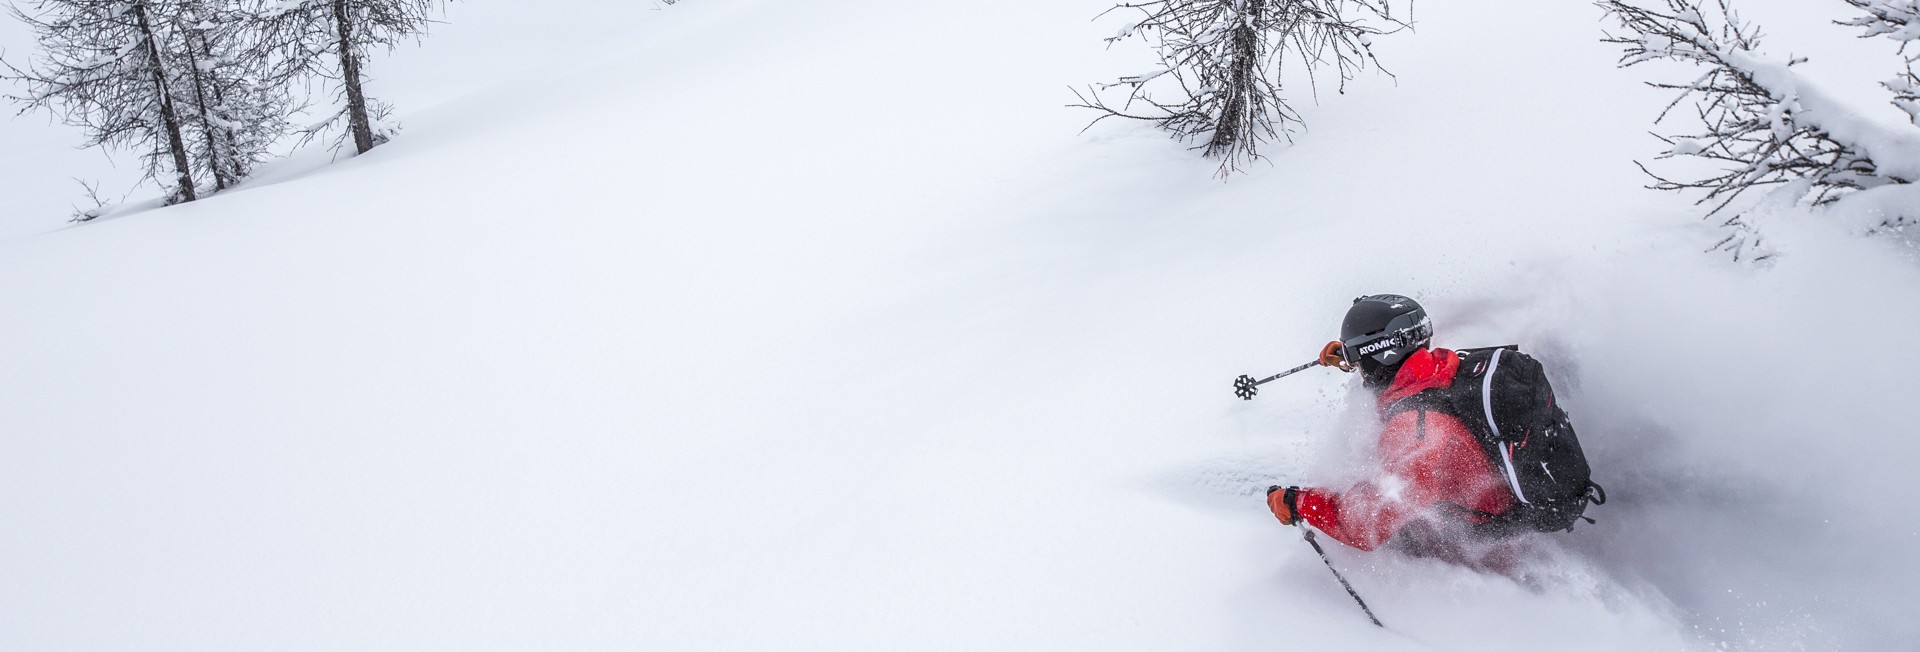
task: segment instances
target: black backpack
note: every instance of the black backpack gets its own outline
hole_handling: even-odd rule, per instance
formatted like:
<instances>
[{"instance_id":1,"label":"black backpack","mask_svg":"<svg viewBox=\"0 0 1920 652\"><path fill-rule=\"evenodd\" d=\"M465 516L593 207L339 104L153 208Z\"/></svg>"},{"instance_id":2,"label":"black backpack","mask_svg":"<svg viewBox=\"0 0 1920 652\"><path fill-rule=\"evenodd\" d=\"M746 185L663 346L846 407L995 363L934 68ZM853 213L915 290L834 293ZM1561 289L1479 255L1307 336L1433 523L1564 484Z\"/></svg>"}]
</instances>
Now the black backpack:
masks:
<instances>
[{"instance_id":1,"label":"black backpack","mask_svg":"<svg viewBox=\"0 0 1920 652\"><path fill-rule=\"evenodd\" d=\"M1492 520L1478 527L1497 533L1527 529L1544 532L1570 530L1582 516L1588 504L1604 504L1606 492L1590 479L1590 469L1565 411L1558 405L1541 363L1511 346L1459 350L1460 363L1449 388L1426 390L1395 402L1386 410L1386 417L1410 410L1440 411L1460 418L1472 431L1495 471L1505 478L1516 499L1515 507L1502 515L1478 514Z\"/></svg>"}]
</instances>

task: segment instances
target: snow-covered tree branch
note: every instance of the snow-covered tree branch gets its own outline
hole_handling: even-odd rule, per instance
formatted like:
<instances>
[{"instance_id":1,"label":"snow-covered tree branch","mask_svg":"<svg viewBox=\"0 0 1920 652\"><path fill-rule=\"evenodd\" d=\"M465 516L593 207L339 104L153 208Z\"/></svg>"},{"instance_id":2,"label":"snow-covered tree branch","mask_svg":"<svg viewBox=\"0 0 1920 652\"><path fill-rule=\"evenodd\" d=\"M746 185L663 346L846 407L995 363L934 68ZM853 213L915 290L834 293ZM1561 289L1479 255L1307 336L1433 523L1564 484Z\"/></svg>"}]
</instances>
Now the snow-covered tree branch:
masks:
<instances>
[{"instance_id":1,"label":"snow-covered tree branch","mask_svg":"<svg viewBox=\"0 0 1920 652\"><path fill-rule=\"evenodd\" d=\"M1112 8L1139 16L1107 41L1111 44L1135 35L1152 43L1160 61L1156 69L1076 92L1080 102L1072 106L1100 111L1094 122L1114 117L1149 121L1183 140L1204 141L1195 148L1220 161L1222 177L1260 156L1259 145L1277 138L1287 138L1303 123L1283 92L1283 74L1290 60L1306 73L1310 93L1317 94L1320 78L1330 67L1339 89L1368 65L1379 66L1370 48L1370 37L1406 29L1408 24L1394 17L1386 0L1153 0L1118 5ZM1126 95L1115 99L1104 93L1123 88Z\"/></svg>"},{"instance_id":2,"label":"snow-covered tree branch","mask_svg":"<svg viewBox=\"0 0 1920 652\"><path fill-rule=\"evenodd\" d=\"M1920 72L1916 72L1915 65L1920 62L1920 46L1915 46L1910 54L1908 48L1920 39L1920 0L1844 0L1849 4L1864 11L1865 15L1837 22L1844 26L1864 28L1863 39L1885 36L1900 43L1900 53L1906 57L1906 67L1903 74L1882 84L1895 95L1894 104L1908 114L1911 122L1920 126Z\"/></svg>"},{"instance_id":3,"label":"snow-covered tree branch","mask_svg":"<svg viewBox=\"0 0 1920 652\"><path fill-rule=\"evenodd\" d=\"M284 86L261 83L266 61L260 56L248 56L248 20L229 3L222 0L185 0L171 18L180 42L174 57L181 81L178 85L185 120L193 137L189 147L203 178L211 178L216 192L235 185L268 157L270 147L287 132L286 117L296 109Z\"/></svg>"},{"instance_id":4,"label":"snow-covered tree branch","mask_svg":"<svg viewBox=\"0 0 1920 652\"><path fill-rule=\"evenodd\" d=\"M347 127L341 138L351 140L360 154L389 139L391 128L381 126L390 107L367 94L364 64L373 48L392 48L400 39L422 35L431 23L430 13L443 4L443 0L243 0L258 19L256 47L273 58L267 84L285 86L316 77L332 82L339 110L321 122L304 130L309 136L344 120Z\"/></svg>"},{"instance_id":5,"label":"snow-covered tree branch","mask_svg":"<svg viewBox=\"0 0 1920 652\"><path fill-rule=\"evenodd\" d=\"M387 107L364 92L363 62L370 48L394 45L397 39L421 34L430 22L428 15L442 0L34 0L28 6L12 5L11 14L33 28L44 54L19 66L0 60L0 78L16 83L24 91L8 96L26 111L44 110L88 131L86 146L129 147L141 153L150 179L169 185L168 203L187 201L234 186L269 156L269 149L292 131L286 119L297 110L290 89L317 79L333 81L339 105L329 118L300 132L309 136L344 121L344 135L362 153L386 139L389 129L379 126Z\"/></svg>"},{"instance_id":6,"label":"snow-covered tree branch","mask_svg":"<svg viewBox=\"0 0 1920 652\"><path fill-rule=\"evenodd\" d=\"M168 63L175 45L167 39L165 18L175 7L168 0L37 0L30 11L12 4L11 14L31 27L43 48L43 56L23 67L0 61L1 77L24 86L25 93L7 96L22 106L21 111L48 110L68 124L85 129L88 146L127 147L140 153L149 178L171 187L168 203L192 201L198 197L181 112L176 102L178 71Z\"/></svg>"},{"instance_id":7,"label":"snow-covered tree branch","mask_svg":"<svg viewBox=\"0 0 1920 652\"><path fill-rule=\"evenodd\" d=\"M1694 132L1655 134L1670 147L1656 159L1684 157L1718 163L1718 173L1688 177L1661 175L1641 165L1663 190L1705 190L1699 203L1715 203L1710 215L1726 209L1748 189L1778 185L1791 200L1838 209L1844 199L1852 210L1870 206L1880 222L1871 228L1899 228L1920 219L1920 201L1903 206L1884 197L1910 195L1920 176L1920 129L1874 121L1816 87L1793 67L1802 60L1776 61L1759 54L1759 29L1745 22L1722 0L1714 0L1710 10L1701 0L1660 0L1658 7L1645 7L1623 0L1602 0L1598 4L1627 31L1604 39L1625 48L1619 65L1629 67L1652 61L1676 61L1706 68L1703 75L1686 82L1648 82L1655 87L1681 92L1655 122L1664 122L1685 100L1692 99L1697 125ZM1739 246L1738 235L1721 244ZM1740 225L1739 214L1728 219L1729 225Z\"/></svg>"},{"instance_id":8,"label":"snow-covered tree branch","mask_svg":"<svg viewBox=\"0 0 1920 652\"><path fill-rule=\"evenodd\" d=\"M1920 0L1842 0L1854 7L1863 11L1868 15L1837 21L1840 25L1866 28L1862 38L1870 38L1884 35L1906 44L1920 39Z\"/></svg>"}]
</instances>

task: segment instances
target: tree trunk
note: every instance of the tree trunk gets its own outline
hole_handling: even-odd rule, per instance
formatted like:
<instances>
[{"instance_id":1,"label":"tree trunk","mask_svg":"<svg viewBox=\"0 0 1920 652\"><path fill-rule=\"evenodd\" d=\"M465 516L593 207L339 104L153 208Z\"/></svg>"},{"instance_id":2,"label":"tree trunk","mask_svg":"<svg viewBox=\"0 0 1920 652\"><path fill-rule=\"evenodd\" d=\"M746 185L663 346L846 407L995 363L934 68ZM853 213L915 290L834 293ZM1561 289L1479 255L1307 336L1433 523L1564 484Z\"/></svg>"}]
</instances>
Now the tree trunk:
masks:
<instances>
[{"instance_id":1,"label":"tree trunk","mask_svg":"<svg viewBox=\"0 0 1920 652\"><path fill-rule=\"evenodd\" d=\"M1265 0L1245 0L1245 8L1240 24L1233 28L1231 38L1231 75L1221 113L1205 152L1209 156L1229 156L1245 134L1256 91L1253 87L1258 65L1258 42Z\"/></svg>"},{"instance_id":2,"label":"tree trunk","mask_svg":"<svg viewBox=\"0 0 1920 652\"><path fill-rule=\"evenodd\" d=\"M247 163L236 155L239 138L231 124L227 123L221 126L220 133L223 137L220 142L230 168L226 171L230 185L236 184L250 173ZM227 108L225 93L221 85L215 85L213 89L214 106L222 108ZM212 56L211 44L208 44L208 49L202 53L206 56Z\"/></svg>"},{"instance_id":3,"label":"tree trunk","mask_svg":"<svg viewBox=\"0 0 1920 652\"><path fill-rule=\"evenodd\" d=\"M347 0L333 0L332 6L338 37L338 50L343 83L347 97L350 129L355 143L357 153L365 153L375 146L370 124L367 103L361 86L360 63L355 53L351 37L352 26L347 8Z\"/></svg>"},{"instance_id":4,"label":"tree trunk","mask_svg":"<svg viewBox=\"0 0 1920 652\"><path fill-rule=\"evenodd\" d=\"M179 195L183 203L197 200L189 161L181 134L180 124L172 99L157 44L157 37L148 18L145 2L136 0L132 7L149 56L149 68L158 96L163 128L176 169Z\"/></svg>"},{"instance_id":5,"label":"tree trunk","mask_svg":"<svg viewBox=\"0 0 1920 652\"><path fill-rule=\"evenodd\" d=\"M208 102L204 79L206 73L200 66L202 49L205 45L204 35L199 35L197 40L189 30L189 41L187 50L197 105L203 132L207 147L207 167L214 179L216 191L224 190L229 186L226 171L221 164L222 146L215 133L215 120Z\"/></svg>"}]
</instances>

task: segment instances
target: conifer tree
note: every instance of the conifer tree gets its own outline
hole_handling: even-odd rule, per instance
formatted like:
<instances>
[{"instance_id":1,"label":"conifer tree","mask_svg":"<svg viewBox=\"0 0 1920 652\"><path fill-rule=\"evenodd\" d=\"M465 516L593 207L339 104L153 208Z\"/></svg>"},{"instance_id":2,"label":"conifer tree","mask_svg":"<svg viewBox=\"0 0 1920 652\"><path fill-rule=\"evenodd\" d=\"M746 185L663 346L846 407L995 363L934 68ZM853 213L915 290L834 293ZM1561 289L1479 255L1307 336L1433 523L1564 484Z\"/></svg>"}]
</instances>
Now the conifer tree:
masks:
<instances>
[{"instance_id":1,"label":"conifer tree","mask_svg":"<svg viewBox=\"0 0 1920 652\"><path fill-rule=\"evenodd\" d=\"M11 13L31 27L42 49L42 56L20 67L2 61L3 76L24 86L25 94L7 96L22 105L21 113L42 109L87 132L86 146L126 147L140 152L149 178L171 187L168 203L192 201L198 198L182 116L175 100L176 71L168 66L174 45L169 39L167 19L179 7L170 0L34 0L28 9L12 4Z\"/></svg>"},{"instance_id":2,"label":"conifer tree","mask_svg":"<svg viewBox=\"0 0 1920 652\"><path fill-rule=\"evenodd\" d=\"M254 167L269 156L269 148L288 132L287 117L294 109L287 88L259 82L266 73L266 59L250 49L250 22L229 2L221 0L182 0L173 21L179 47L173 53L180 81L175 85L189 135L189 150L203 178L212 178L216 191L229 188L250 174Z\"/></svg>"},{"instance_id":3,"label":"conifer tree","mask_svg":"<svg viewBox=\"0 0 1920 652\"><path fill-rule=\"evenodd\" d=\"M1137 14L1138 18L1107 40L1110 44L1138 35L1152 43L1160 61L1157 69L1076 93L1080 102L1072 106L1100 111L1094 123L1112 117L1149 121L1184 140L1199 140L1204 156L1220 159L1222 177L1259 156L1259 144L1291 135L1303 122L1283 91L1283 73L1290 60L1305 74L1309 92L1317 95L1320 75L1331 66L1339 89L1369 64L1379 67L1371 49L1371 37L1406 29L1409 24L1393 16L1388 0L1147 0L1116 5L1113 9ZM1127 89L1124 99L1116 100L1101 95L1114 87Z\"/></svg>"},{"instance_id":4,"label":"conifer tree","mask_svg":"<svg viewBox=\"0 0 1920 652\"><path fill-rule=\"evenodd\" d=\"M393 48L399 39L422 35L431 22L429 16L444 0L245 0L256 15L256 48L272 60L265 84L287 88L302 80L318 77L329 81L341 109L307 130L310 135L345 120L343 139L350 138L357 153L364 153L389 138L389 131L379 125L391 107L366 94L365 60L373 47Z\"/></svg>"}]
</instances>

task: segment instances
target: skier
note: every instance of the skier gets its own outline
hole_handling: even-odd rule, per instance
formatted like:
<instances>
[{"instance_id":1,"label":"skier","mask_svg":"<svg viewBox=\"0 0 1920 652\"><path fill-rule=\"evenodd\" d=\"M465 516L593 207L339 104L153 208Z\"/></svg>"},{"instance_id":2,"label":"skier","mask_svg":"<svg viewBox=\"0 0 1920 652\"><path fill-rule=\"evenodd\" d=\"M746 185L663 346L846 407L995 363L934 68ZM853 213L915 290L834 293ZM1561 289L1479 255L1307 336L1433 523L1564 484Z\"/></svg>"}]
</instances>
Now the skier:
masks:
<instances>
[{"instance_id":1,"label":"skier","mask_svg":"<svg viewBox=\"0 0 1920 652\"><path fill-rule=\"evenodd\" d=\"M1374 393L1383 421L1378 448L1381 465L1380 475L1340 493L1323 488L1274 487L1267 492L1269 509L1284 524L1303 522L1354 548L1370 551L1389 543L1415 556L1431 556L1474 567L1510 568L1518 551L1512 546L1492 545L1520 532L1568 530L1588 503L1604 503L1604 492L1589 481L1587 466L1566 416L1556 403L1538 363L1511 347L1455 351L1429 347L1434 328L1424 309L1409 297L1382 294L1357 298L1342 321L1341 340L1328 343L1321 351L1319 364L1361 374L1362 384Z\"/></svg>"}]
</instances>

